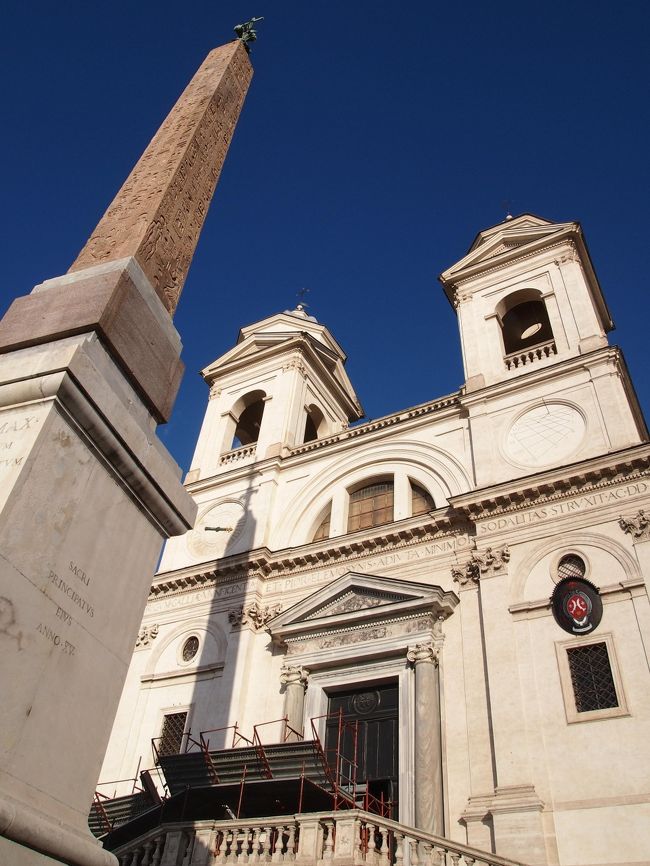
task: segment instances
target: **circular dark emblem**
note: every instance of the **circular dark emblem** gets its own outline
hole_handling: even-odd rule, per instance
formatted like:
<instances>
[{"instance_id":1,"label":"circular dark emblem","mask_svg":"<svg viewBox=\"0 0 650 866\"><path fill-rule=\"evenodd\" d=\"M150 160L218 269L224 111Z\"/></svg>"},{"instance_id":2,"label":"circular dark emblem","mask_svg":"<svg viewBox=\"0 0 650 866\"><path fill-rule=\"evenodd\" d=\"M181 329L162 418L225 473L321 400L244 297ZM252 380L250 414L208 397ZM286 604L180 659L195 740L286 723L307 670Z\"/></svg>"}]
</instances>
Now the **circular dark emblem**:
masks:
<instances>
[{"instance_id":1,"label":"circular dark emblem","mask_svg":"<svg viewBox=\"0 0 650 866\"><path fill-rule=\"evenodd\" d=\"M353 695L350 700L350 710L355 713L362 714L367 714L377 709L380 700L378 692L374 691L369 692L364 692Z\"/></svg>"},{"instance_id":2,"label":"circular dark emblem","mask_svg":"<svg viewBox=\"0 0 650 866\"><path fill-rule=\"evenodd\" d=\"M596 629L602 619L602 602L597 588L590 582L583 578L566 577L558 582L551 598L552 611L555 619L559 626L571 634L587 634Z\"/></svg>"}]
</instances>

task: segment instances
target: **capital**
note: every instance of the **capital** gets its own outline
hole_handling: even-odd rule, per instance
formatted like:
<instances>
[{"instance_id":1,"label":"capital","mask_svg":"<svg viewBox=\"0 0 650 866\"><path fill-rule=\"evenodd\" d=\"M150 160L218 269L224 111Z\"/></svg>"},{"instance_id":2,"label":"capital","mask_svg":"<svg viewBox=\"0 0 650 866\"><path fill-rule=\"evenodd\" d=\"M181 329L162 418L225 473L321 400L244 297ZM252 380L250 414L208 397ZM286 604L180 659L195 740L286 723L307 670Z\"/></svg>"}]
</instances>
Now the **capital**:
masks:
<instances>
[{"instance_id":1,"label":"capital","mask_svg":"<svg viewBox=\"0 0 650 866\"><path fill-rule=\"evenodd\" d=\"M307 685L309 672L305 669L299 666L283 665L280 676L281 683L284 685L302 685L304 689Z\"/></svg>"},{"instance_id":2,"label":"capital","mask_svg":"<svg viewBox=\"0 0 650 866\"><path fill-rule=\"evenodd\" d=\"M634 517L628 518L621 516L619 519L619 525L623 532L632 536L633 542L650 540L650 520L645 514L644 510L640 509Z\"/></svg>"},{"instance_id":3,"label":"capital","mask_svg":"<svg viewBox=\"0 0 650 866\"><path fill-rule=\"evenodd\" d=\"M408 647L407 652L407 660L415 666L420 663L424 662L429 663L438 664L439 656L439 649L429 642L425 643L419 643Z\"/></svg>"}]
</instances>

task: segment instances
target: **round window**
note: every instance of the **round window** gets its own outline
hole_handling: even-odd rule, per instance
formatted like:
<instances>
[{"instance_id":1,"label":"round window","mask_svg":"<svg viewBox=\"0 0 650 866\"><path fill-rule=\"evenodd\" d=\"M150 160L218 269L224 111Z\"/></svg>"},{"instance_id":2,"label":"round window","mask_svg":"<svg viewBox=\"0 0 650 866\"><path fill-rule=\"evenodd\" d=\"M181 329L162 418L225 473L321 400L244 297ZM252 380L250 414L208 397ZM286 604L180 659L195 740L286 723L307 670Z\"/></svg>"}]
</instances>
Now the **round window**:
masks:
<instances>
[{"instance_id":1,"label":"round window","mask_svg":"<svg viewBox=\"0 0 650 866\"><path fill-rule=\"evenodd\" d=\"M586 571L586 567L582 558L574 554L568 554L561 558L558 564L557 571L559 579L570 578L584 578Z\"/></svg>"},{"instance_id":2,"label":"round window","mask_svg":"<svg viewBox=\"0 0 650 866\"><path fill-rule=\"evenodd\" d=\"M182 649L181 655L184 662L190 662L196 655L199 648L199 639L195 636L190 636L185 642Z\"/></svg>"}]
</instances>

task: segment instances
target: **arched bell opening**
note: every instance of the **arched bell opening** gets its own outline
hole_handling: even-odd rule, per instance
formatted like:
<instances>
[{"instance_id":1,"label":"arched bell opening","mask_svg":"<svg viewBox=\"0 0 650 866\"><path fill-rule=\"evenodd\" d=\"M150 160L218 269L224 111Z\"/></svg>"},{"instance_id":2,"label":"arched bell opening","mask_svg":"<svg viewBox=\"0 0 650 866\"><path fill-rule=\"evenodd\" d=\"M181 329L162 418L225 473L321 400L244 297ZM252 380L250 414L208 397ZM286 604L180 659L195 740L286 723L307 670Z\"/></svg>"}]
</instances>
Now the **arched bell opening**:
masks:
<instances>
[{"instance_id":1,"label":"arched bell opening","mask_svg":"<svg viewBox=\"0 0 650 866\"><path fill-rule=\"evenodd\" d=\"M235 428L230 448L234 449L253 444L258 441L264 412L266 394L262 391L253 391L239 400L235 412Z\"/></svg>"},{"instance_id":2,"label":"arched bell opening","mask_svg":"<svg viewBox=\"0 0 650 866\"><path fill-rule=\"evenodd\" d=\"M311 404L306 409L306 420L303 443L307 443L313 441L326 435L325 424L325 419L323 413L317 405Z\"/></svg>"},{"instance_id":3,"label":"arched bell opening","mask_svg":"<svg viewBox=\"0 0 650 866\"><path fill-rule=\"evenodd\" d=\"M508 296L498 305L497 312L502 331L504 350L506 355L524 351L529 348L552 341L554 337L545 303L539 292L530 289L520 291Z\"/></svg>"}]
</instances>

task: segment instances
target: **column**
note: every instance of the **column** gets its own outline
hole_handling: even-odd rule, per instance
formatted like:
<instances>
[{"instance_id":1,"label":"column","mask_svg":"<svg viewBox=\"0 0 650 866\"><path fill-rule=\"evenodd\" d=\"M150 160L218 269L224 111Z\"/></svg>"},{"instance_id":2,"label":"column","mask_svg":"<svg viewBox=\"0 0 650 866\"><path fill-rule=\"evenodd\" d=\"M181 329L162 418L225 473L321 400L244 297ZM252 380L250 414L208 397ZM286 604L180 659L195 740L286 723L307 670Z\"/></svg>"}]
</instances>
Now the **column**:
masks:
<instances>
[{"instance_id":1,"label":"column","mask_svg":"<svg viewBox=\"0 0 650 866\"><path fill-rule=\"evenodd\" d=\"M415 788L415 826L423 831L442 835L444 831L444 822L439 688L438 663L439 649L431 643L423 643L408 647L407 659L413 665L415 674L415 764L414 768Z\"/></svg>"},{"instance_id":2,"label":"column","mask_svg":"<svg viewBox=\"0 0 650 866\"><path fill-rule=\"evenodd\" d=\"M286 718L285 741L296 741L304 737L304 699L308 678L308 671L300 667L284 665L282 669L280 678L285 690L284 709L284 714Z\"/></svg>"}]
</instances>

